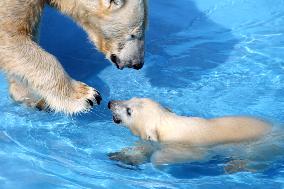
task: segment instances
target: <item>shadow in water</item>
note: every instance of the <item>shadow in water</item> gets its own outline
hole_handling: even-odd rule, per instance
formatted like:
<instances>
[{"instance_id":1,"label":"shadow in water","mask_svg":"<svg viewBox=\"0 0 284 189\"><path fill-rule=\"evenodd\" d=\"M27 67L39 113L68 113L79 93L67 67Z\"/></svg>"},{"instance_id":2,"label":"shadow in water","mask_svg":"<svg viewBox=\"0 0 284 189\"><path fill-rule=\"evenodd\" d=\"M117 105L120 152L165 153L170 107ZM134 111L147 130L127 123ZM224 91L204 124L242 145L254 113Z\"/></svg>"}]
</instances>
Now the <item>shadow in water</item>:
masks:
<instances>
[{"instance_id":1,"label":"shadow in water","mask_svg":"<svg viewBox=\"0 0 284 189\"><path fill-rule=\"evenodd\" d=\"M71 77L77 80L85 82L99 90L102 93L108 93L108 88L106 84L97 76L104 68L112 65L105 59L103 54L95 50L95 48L88 39L87 34L71 20L71 18L62 15L56 10L46 5L42 19L40 30L40 45L46 50L55 56L56 56L67 72Z\"/></svg>"},{"instance_id":2,"label":"shadow in water","mask_svg":"<svg viewBox=\"0 0 284 189\"><path fill-rule=\"evenodd\" d=\"M218 176L223 175L225 174L223 165L231 159L216 157L206 162L199 162L185 163L169 165L164 166L160 166L159 169L176 178L181 179L188 179L201 178L205 176Z\"/></svg>"},{"instance_id":3,"label":"shadow in water","mask_svg":"<svg viewBox=\"0 0 284 189\"><path fill-rule=\"evenodd\" d=\"M96 50L94 45L89 40L87 34L68 17L63 15L56 10L46 5L42 19L40 30L40 45L50 53L56 56L68 74L75 79L84 82L98 90L102 94L103 100L102 105L98 106L90 113L85 115L77 116L73 119L80 121L81 123L84 119L87 124L87 122L110 119L105 117L110 113L103 107L106 107L106 103L104 99L107 99L109 95L109 88L107 84L97 76L99 73L108 66L112 66L110 62L104 58L104 55Z\"/></svg>"},{"instance_id":4,"label":"shadow in water","mask_svg":"<svg viewBox=\"0 0 284 189\"><path fill-rule=\"evenodd\" d=\"M150 78L151 84L158 87L183 88L187 87L192 82L198 81L203 74L223 63L226 61L230 53L238 42L229 29L223 27L208 18L204 12L199 11L195 4L193 0L179 1L178 4L174 1L149 1L150 15L150 28L148 34L147 52L151 55L146 72L147 77ZM158 6L161 12L153 11L158 10ZM181 7L180 3L184 3Z\"/></svg>"},{"instance_id":5,"label":"shadow in water","mask_svg":"<svg viewBox=\"0 0 284 189\"><path fill-rule=\"evenodd\" d=\"M283 167L280 163L278 164L278 160L275 164L279 165L276 167L270 167L273 163L261 162L253 162L252 167L248 165L248 167L234 166L236 167L229 166L230 162L234 160L233 158L218 156L216 156L206 162L199 162L185 163L169 165L159 167L159 169L176 178L181 179L189 179L202 178L205 176L215 177L225 175L232 175L240 173L255 174L259 174L260 177L267 178L272 178L275 176L279 175L279 173ZM283 159L282 161L281 163L283 163Z\"/></svg>"}]
</instances>

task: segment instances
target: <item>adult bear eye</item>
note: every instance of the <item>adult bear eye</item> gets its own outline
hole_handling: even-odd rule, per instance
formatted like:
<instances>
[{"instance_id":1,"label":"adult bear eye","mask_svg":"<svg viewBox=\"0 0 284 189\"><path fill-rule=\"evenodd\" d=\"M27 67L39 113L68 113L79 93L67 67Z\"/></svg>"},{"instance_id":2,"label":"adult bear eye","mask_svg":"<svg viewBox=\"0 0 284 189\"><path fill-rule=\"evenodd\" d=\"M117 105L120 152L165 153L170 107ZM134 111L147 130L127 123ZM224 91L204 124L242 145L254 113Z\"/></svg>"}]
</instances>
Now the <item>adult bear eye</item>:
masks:
<instances>
[{"instance_id":1,"label":"adult bear eye","mask_svg":"<svg viewBox=\"0 0 284 189\"><path fill-rule=\"evenodd\" d=\"M126 111L128 116L131 116L132 112L133 111L129 108L127 108Z\"/></svg>"},{"instance_id":2,"label":"adult bear eye","mask_svg":"<svg viewBox=\"0 0 284 189\"><path fill-rule=\"evenodd\" d=\"M131 39L135 39L137 37L135 35L131 34L130 37Z\"/></svg>"}]
</instances>

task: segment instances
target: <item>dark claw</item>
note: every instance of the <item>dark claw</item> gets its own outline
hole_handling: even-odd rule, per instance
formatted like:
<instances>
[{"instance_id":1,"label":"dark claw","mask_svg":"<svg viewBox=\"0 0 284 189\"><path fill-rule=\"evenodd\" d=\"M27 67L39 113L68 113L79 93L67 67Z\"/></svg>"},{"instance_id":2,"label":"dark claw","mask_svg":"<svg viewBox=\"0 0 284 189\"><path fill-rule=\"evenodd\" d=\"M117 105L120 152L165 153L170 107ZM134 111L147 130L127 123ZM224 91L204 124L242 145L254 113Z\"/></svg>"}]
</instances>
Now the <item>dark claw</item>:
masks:
<instances>
[{"instance_id":1,"label":"dark claw","mask_svg":"<svg viewBox=\"0 0 284 189\"><path fill-rule=\"evenodd\" d=\"M96 95L95 98L98 105L100 105L100 104L102 100L102 98L98 92L99 95Z\"/></svg>"},{"instance_id":2,"label":"dark claw","mask_svg":"<svg viewBox=\"0 0 284 189\"><path fill-rule=\"evenodd\" d=\"M40 100L35 107L36 109L40 111L44 111L49 113L53 111L49 108L44 100Z\"/></svg>"},{"instance_id":3,"label":"dark claw","mask_svg":"<svg viewBox=\"0 0 284 189\"><path fill-rule=\"evenodd\" d=\"M42 107L37 105L36 108L38 111L43 111L43 108Z\"/></svg>"},{"instance_id":4,"label":"dark claw","mask_svg":"<svg viewBox=\"0 0 284 189\"><path fill-rule=\"evenodd\" d=\"M46 109L46 104L44 100L41 100L37 103L36 108L40 111L42 111Z\"/></svg>"},{"instance_id":5,"label":"dark claw","mask_svg":"<svg viewBox=\"0 0 284 189\"><path fill-rule=\"evenodd\" d=\"M92 101L89 99L87 99L87 103L88 102L90 106L93 106L93 101Z\"/></svg>"},{"instance_id":6,"label":"dark claw","mask_svg":"<svg viewBox=\"0 0 284 189\"><path fill-rule=\"evenodd\" d=\"M98 90L94 89L95 92L99 94L97 95L100 95L100 92Z\"/></svg>"}]
</instances>

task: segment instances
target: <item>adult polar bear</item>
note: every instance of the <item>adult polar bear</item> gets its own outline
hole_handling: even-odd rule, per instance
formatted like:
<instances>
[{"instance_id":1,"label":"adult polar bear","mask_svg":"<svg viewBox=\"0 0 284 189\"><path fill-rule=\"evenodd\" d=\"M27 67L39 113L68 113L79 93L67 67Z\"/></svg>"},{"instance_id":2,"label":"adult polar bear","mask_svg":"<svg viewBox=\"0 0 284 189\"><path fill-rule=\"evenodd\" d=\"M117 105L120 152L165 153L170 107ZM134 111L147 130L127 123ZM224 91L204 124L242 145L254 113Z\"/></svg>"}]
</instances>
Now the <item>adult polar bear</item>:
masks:
<instances>
[{"instance_id":1,"label":"adult polar bear","mask_svg":"<svg viewBox=\"0 0 284 189\"><path fill-rule=\"evenodd\" d=\"M144 59L144 34L147 16L147 11L146 0L35 0L0 0L0 67L7 74L10 86L9 89L11 97L18 102L24 103L30 106L46 106L58 112L63 112L69 114L89 111L94 103L99 104L101 100L99 92L93 88L81 82L73 80L64 70L56 58L39 47L36 41L37 32L43 8L47 4L56 8L65 14L70 16L88 33L89 37L99 50L103 52L120 70L126 67L137 69L142 68Z\"/></svg>"}]
</instances>

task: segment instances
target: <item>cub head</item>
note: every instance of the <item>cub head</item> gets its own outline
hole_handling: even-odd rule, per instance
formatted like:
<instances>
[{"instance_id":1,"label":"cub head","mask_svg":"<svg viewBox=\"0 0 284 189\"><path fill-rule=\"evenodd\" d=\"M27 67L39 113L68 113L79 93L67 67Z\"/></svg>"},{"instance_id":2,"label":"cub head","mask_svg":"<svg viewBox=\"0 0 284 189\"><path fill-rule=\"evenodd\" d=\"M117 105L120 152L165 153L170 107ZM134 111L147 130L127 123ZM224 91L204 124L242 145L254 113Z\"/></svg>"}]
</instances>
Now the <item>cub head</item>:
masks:
<instances>
[{"instance_id":1,"label":"cub head","mask_svg":"<svg viewBox=\"0 0 284 189\"><path fill-rule=\"evenodd\" d=\"M146 0L78 0L83 7L84 7L78 17L80 23L87 32L90 38L95 44L97 48L105 54L107 59L114 63L118 69L128 68L141 69L144 64L144 41L147 18L147 9Z\"/></svg>"},{"instance_id":2,"label":"cub head","mask_svg":"<svg viewBox=\"0 0 284 189\"><path fill-rule=\"evenodd\" d=\"M157 131L157 127L159 126L164 115L170 111L163 107L159 104L149 99L143 98L131 98L133 99L122 101L109 101L108 108L112 111L113 117L114 122L118 124L122 124L129 128L134 134L138 135L144 139L149 140L158 140Z\"/></svg>"}]
</instances>

